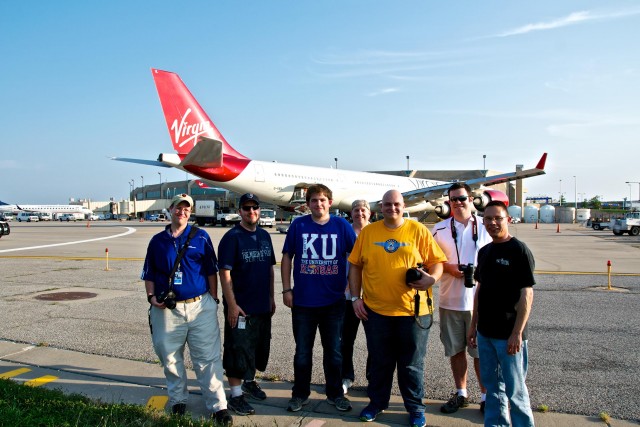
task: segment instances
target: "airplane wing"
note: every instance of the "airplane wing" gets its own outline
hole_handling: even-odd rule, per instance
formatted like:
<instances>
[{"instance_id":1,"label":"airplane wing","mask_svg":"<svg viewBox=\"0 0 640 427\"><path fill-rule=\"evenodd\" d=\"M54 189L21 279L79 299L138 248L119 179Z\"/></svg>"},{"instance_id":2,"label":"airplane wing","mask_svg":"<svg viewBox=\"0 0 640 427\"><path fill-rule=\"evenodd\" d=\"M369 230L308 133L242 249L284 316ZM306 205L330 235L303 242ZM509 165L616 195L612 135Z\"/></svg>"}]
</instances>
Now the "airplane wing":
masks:
<instances>
[{"instance_id":1,"label":"airplane wing","mask_svg":"<svg viewBox=\"0 0 640 427\"><path fill-rule=\"evenodd\" d=\"M544 169L548 153L544 153L535 167L531 169L472 179L465 181L458 181L468 184L473 190L485 186L490 186L525 178L541 175L546 173ZM407 207L415 204L422 199L433 203L446 197L448 188L454 183L452 181L447 183L441 184L435 186L418 189L402 193Z\"/></svg>"},{"instance_id":2,"label":"airplane wing","mask_svg":"<svg viewBox=\"0 0 640 427\"><path fill-rule=\"evenodd\" d=\"M172 168L173 166L165 164L165 163L158 161L139 159L119 157L110 157L109 159L111 160L120 161L145 165L152 166L168 168Z\"/></svg>"}]
</instances>

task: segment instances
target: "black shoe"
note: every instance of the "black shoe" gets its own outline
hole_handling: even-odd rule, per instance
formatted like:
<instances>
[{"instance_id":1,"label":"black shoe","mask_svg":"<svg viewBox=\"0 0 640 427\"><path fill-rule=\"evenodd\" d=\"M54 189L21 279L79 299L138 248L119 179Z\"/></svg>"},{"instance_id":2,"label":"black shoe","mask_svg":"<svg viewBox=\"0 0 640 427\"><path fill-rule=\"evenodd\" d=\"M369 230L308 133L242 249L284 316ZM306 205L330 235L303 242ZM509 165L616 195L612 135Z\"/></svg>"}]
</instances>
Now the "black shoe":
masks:
<instances>
[{"instance_id":1,"label":"black shoe","mask_svg":"<svg viewBox=\"0 0 640 427\"><path fill-rule=\"evenodd\" d=\"M182 403L180 403L172 406L172 414L177 415L185 415L186 411L186 404Z\"/></svg>"},{"instance_id":2,"label":"black shoe","mask_svg":"<svg viewBox=\"0 0 640 427\"><path fill-rule=\"evenodd\" d=\"M244 395L240 394L242 395L235 397L229 397L227 401L228 408L232 410L237 414L242 416L255 414L255 410L252 406L248 404L244 398Z\"/></svg>"},{"instance_id":3,"label":"black shoe","mask_svg":"<svg viewBox=\"0 0 640 427\"><path fill-rule=\"evenodd\" d=\"M442 405L440 409L442 413L450 414L456 412L459 408L463 408L468 406L468 400L466 397L458 395L456 391L451 396L448 402Z\"/></svg>"},{"instance_id":4,"label":"black shoe","mask_svg":"<svg viewBox=\"0 0 640 427\"><path fill-rule=\"evenodd\" d=\"M257 383L255 380L253 381L247 381L243 382L242 387L242 391L249 397L255 400L261 401L267 398L266 394Z\"/></svg>"},{"instance_id":5,"label":"black shoe","mask_svg":"<svg viewBox=\"0 0 640 427\"><path fill-rule=\"evenodd\" d=\"M483 401L480 404L480 411L483 415L485 412L485 403L487 402Z\"/></svg>"},{"instance_id":6,"label":"black shoe","mask_svg":"<svg viewBox=\"0 0 640 427\"><path fill-rule=\"evenodd\" d=\"M227 409L223 409L216 412L212 417L213 421L214 421L215 425L224 426L232 426L233 424L233 419L231 415Z\"/></svg>"}]
</instances>

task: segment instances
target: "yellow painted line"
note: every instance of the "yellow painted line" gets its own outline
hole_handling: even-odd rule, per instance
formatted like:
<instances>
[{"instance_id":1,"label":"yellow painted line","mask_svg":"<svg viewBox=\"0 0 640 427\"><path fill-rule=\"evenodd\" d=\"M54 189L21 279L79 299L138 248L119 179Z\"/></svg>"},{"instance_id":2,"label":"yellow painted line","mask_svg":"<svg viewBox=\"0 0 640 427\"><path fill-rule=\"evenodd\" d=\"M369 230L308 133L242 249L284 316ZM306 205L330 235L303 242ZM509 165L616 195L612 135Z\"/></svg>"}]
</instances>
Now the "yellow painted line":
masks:
<instances>
[{"instance_id":1,"label":"yellow painted line","mask_svg":"<svg viewBox=\"0 0 640 427\"><path fill-rule=\"evenodd\" d=\"M50 375L46 375L26 382L23 384L27 386L37 387L41 386L53 381L57 380L59 377Z\"/></svg>"},{"instance_id":2,"label":"yellow painted line","mask_svg":"<svg viewBox=\"0 0 640 427\"><path fill-rule=\"evenodd\" d=\"M41 259L64 260L84 260L101 261L105 261L107 257L84 257L76 256L78 257L70 256L19 256L15 255L11 256L3 255L5 256L0 256L0 259ZM109 261L144 261L144 258L113 257L109 257Z\"/></svg>"},{"instance_id":3,"label":"yellow painted line","mask_svg":"<svg viewBox=\"0 0 640 427\"><path fill-rule=\"evenodd\" d=\"M147 402L146 406L152 410L163 411L169 399L168 396L152 396Z\"/></svg>"},{"instance_id":4,"label":"yellow painted line","mask_svg":"<svg viewBox=\"0 0 640 427\"><path fill-rule=\"evenodd\" d=\"M539 271L537 270L533 273L544 275L608 275L608 272L583 272L567 271ZM640 273L611 273L611 276L630 276L634 277L636 276L640 276Z\"/></svg>"},{"instance_id":5,"label":"yellow painted line","mask_svg":"<svg viewBox=\"0 0 640 427\"><path fill-rule=\"evenodd\" d=\"M31 371L31 369L27 368L21 368L17 369L0 374L0 378L5 379L11 378L22 374Z\"/></svg>"}]
</instances>

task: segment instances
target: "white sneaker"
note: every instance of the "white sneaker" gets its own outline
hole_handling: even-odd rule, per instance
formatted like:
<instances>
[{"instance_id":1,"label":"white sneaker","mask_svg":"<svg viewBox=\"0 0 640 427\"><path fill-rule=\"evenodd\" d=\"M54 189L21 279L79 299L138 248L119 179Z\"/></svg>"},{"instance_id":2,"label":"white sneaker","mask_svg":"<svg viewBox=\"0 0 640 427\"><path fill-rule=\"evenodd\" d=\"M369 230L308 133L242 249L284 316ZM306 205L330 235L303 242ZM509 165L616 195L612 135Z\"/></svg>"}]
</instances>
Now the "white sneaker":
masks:
<instances>
[{"instance_id":1,"label":"white sneaker","mask_svg":"<svg viewBox=\"0 0 640 427\"><path fill-rule=\"evenodd\" d=\"M351 380L347 379L343 379L342 382L342 386L344 394L345 395L349 394L348 393L348 389L352 386L353 382Z\"/></svg>"}]
</instances>

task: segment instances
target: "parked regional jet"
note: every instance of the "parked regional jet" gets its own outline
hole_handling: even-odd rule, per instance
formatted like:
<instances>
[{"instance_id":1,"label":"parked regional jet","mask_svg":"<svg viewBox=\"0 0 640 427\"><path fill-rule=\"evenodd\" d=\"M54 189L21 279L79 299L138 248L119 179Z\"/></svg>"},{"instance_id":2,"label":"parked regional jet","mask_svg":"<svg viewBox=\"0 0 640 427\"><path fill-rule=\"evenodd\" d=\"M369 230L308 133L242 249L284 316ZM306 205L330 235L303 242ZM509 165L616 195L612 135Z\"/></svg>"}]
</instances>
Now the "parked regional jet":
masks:
<instances>
[{"instance_id":1,"label":"parked regional jet","mask_svg":"<svg viewBox=\"0 0 640 427\"><path fill-rule=\"evenodd\" d=\"M374 210L387 190L396 189L403 193L407 212L433 210L444 219L450 215L446 194L450 182L354 171L252 160L235 150L224 138L177 74L152 68L152 72L175 152L160 154L157 161L115 157L114 160L164 167L175 167L199 177L209 185L223 188L239 193L253 192L263 200L279 206L304 206L306 190L311 184L320 183L327 185L333 192L333 207L350 212L352 200L367 199ZM473 190L475 207L480 211L492 200L508 201L508 197L502 192L484 187L543 174L547 155L545 152L534 169L520 171L469 180L465 181Z\"/></svg>"},{"instance_id":2,"label":"parked regional jet","mask_svg":"<svg viewBox=\"0 0 640 427\"><path fill-rule=\"evenodd\" d=\"M19 213L20 211L31 212L47 212L52 214L61 213L82 213L86 215L94 213L90 210L80 205L24 205L8 204L0 201L0 212L9 212L15 214Z\"/></svg>"}]
</instances>

